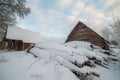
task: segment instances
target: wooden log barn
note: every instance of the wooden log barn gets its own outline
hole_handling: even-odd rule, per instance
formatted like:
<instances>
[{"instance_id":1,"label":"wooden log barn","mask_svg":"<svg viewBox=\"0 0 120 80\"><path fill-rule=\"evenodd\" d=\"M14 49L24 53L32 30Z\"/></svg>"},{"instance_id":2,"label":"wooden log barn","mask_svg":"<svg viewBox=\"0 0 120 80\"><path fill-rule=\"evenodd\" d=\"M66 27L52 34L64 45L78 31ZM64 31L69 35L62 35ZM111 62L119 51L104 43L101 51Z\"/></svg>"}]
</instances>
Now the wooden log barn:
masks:
<instances>
[{"instance_id":1,"label":"wooden log barn","mask_svg":"<svg viewBox=\"0 0 120 80\"><path fill-rule=\"evenodd\" d=\"M102 48L103 49L108 50L109 49L108 42L107 40L106 40L98 34L91 29L86 25L80 21L79 21L69 35L66 41L66 42L73 41L86 41L91 43Z\"/></svg>"},{"instance_id":2,"label":"wooden log barn","mask_svg":"<svg viewBox=\"0 0 120 80\"><path fill-rule=\"evenodd\" d=\"M39 33L25 29L15 26L11 26L9 27L8 27L4 38L3 41L4 42L5 42L6 47L8 50L12 50L19 51L27 49L30 45L32 45L36 43L41 39L41 35Z\"/></svg>"}]
</instances>

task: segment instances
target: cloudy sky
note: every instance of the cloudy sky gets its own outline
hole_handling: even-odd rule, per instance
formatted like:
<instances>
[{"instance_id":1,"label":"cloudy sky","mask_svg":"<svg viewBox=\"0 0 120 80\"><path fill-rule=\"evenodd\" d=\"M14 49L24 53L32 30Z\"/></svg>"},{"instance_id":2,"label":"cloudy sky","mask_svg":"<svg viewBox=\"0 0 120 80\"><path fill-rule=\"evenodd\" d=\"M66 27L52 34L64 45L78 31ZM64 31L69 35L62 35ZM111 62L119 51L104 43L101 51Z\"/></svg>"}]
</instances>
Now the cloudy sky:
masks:
<instances>
[{"instance_id":1,"label":"cloudy sky","mask_svg":"<svg viewBox=\"0 0 120 80\"><path fill-rule=\"evenodd\" d=\"M27 7L28 5L31 9L31 14L30 14L26 17L24 19L18 20L18 26L23 27L27 29L33 30L41 33L42 35L50 37L67 37L67 36L74 27L77 22L80 21L84 22L87 25L95 31L99 33L100 35L100 30L101 30L106 26L111 23L113 12L117 18L118 16L119 18L120 10L120 0L27 0Z\"/></svg>"}]
</instances>

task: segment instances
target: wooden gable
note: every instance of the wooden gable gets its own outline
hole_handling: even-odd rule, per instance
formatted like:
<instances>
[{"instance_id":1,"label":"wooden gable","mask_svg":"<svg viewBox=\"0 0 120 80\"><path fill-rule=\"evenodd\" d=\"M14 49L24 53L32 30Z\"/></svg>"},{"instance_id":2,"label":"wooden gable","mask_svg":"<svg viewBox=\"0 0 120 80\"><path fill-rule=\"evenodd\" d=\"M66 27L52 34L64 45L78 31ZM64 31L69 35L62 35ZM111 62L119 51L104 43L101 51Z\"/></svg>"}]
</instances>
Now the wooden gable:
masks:
<instances>
[{"instance_id":1,"label":"wooden gable","mask_svg":"<svg viewBox=\"0 0 120 80\"><path fill-rule=\"evenodd\" d=\"M109 48L109 47L106 40L99 35L88 27L83 23L82 22L78 22L74 29L72 31L69 35L67 40L66 41L66 42L73 41L86 41L91 43L102 48L103 49L104 49L108 50Z\"/></svg>"}]
</instances>

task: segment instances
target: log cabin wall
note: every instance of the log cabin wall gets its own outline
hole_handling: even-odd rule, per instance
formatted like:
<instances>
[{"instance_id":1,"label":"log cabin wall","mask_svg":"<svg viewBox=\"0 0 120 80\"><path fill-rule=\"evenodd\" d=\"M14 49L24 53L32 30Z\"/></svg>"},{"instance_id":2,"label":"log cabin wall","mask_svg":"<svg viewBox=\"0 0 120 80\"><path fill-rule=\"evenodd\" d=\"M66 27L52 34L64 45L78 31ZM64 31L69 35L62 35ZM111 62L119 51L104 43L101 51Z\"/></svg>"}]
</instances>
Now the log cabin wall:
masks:
<instances>
[{"instance_id":1,"label":"log cabin wall","mask_svg":"<svg viewBox=\"0 0 120 80\"><path fill-rule=\"evenodd\" d=\"M32 43L23 43L23 50L28 49L26 48L30 47L31 44L34 44Z\"/></svg>"},{"instance_id":2,"label":"log cabin wall","mask_svg":"<svg viewBox=\"0 0 120 80\"><path fill-rule=\"evenodd\" d=\"M84 24L82 22L78 22L78 23L72 31L68 37L68 40L67 38L66 42L73 41L86 41L96 45L97 46L98 46L104 49L108 50L109 48L108 44L107 44L106 40L105 40L95 32L89 28Z\"/></svg>"},{"instance_id":3,"label":"log cabin wall","mask_svg":"<svg viewBox=\"0 0 120 80\"><path fill-rule=\"evenodd\" d=\"M0 41L0 50L2 50L6 49L6 47L7 43L4 41Z\"/></svg>"},{"instance_id":4,"label":"log cabin wall","mask_svg":"<svg viewBox=\"0 0 120 80\"><path fill-rule=\"evenodd\" d=\"M23 41L21 40L13 40L13 50L17 51L21 51L22 49Z\"/></svg>"},{"instance_id":5,"label":"log cabin wall","mask_svg":"<svg viewBox=\"0 0 120 80\"><path fill-rule=\"evenodd\" d=\"M22 40L18 40L6 39L6 41L7 45L6 45L8 50L13 50L18 51L22 50L22 46L23 44Z\"/></svg>"},{"instance_id":6,"label":"log cabin wall","mask_svg":"<svg viewBox=\"0 0 120 80\"><path fill-rule=\"evenodd\" d=\"M15 40L9 39L5 39L4 42L8 45L5 45L6 47L9 51L12 50L19 51L27 49L31 44L34 44L32 43L26 43L21 40Z\"/></svg>"}]
</instances>

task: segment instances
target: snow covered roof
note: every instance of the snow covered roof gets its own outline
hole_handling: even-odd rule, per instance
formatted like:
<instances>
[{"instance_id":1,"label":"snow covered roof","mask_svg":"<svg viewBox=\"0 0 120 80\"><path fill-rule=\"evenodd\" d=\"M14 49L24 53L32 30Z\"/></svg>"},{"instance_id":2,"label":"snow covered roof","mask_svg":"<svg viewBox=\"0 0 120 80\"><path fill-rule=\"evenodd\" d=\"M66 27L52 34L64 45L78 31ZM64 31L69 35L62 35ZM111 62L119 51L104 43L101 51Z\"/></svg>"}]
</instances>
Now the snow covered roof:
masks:
<instances>
[{"instance_id":1,"label":"snow covered roof","mask_svg":"<svg viewBox=\"0 0 120 80\"><path fill-rule=\"evenodd\" d=\"M8 39L21 40L24 42L31 43L35 43L39 42L40 39L41 41L41 35L39 33L25 29L15 26L12 26L8 27L6 35L7 40Z\"/></svg>"}]
</instances>

